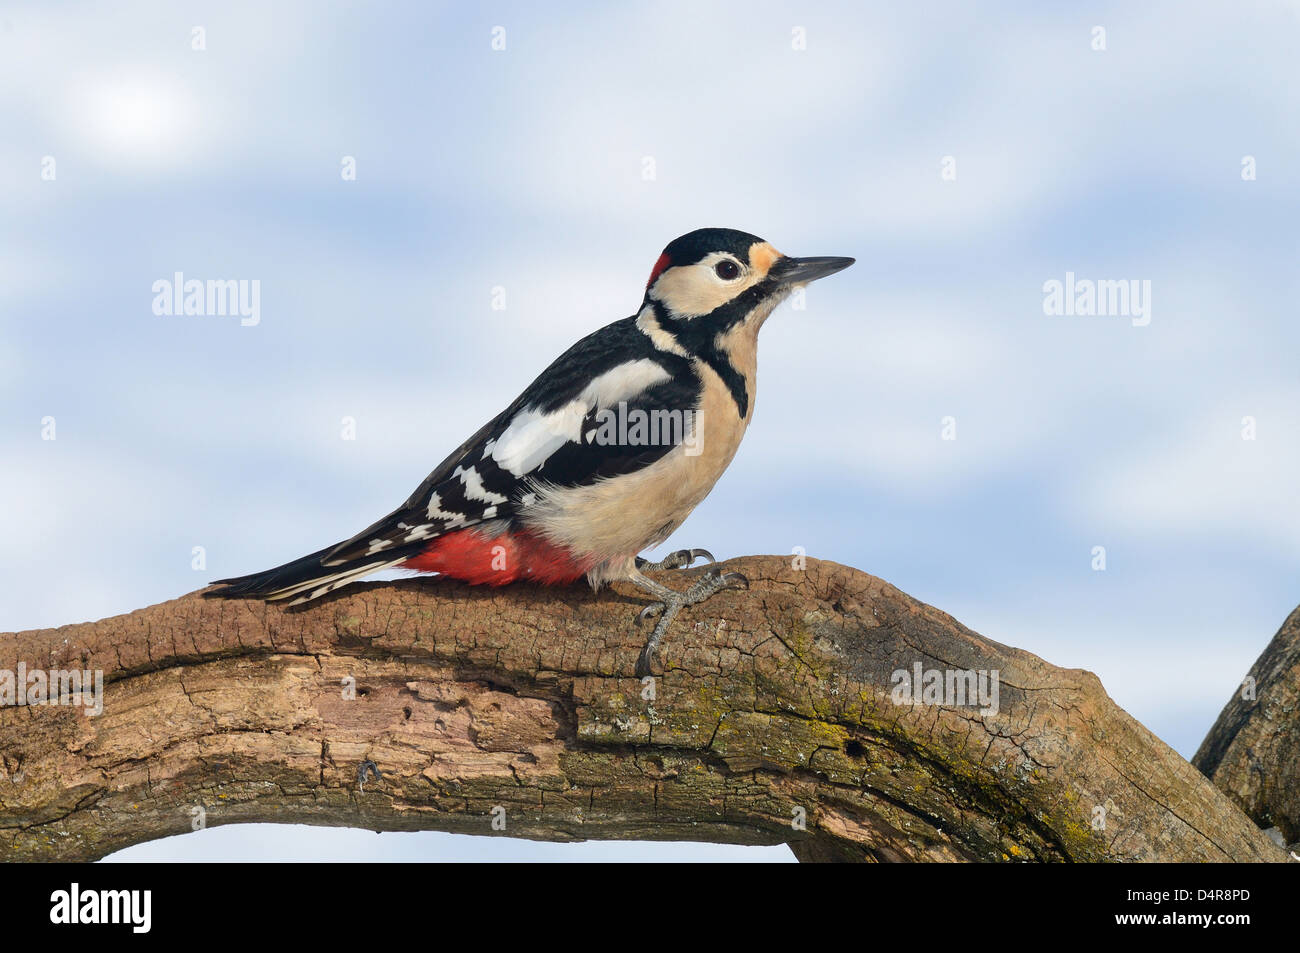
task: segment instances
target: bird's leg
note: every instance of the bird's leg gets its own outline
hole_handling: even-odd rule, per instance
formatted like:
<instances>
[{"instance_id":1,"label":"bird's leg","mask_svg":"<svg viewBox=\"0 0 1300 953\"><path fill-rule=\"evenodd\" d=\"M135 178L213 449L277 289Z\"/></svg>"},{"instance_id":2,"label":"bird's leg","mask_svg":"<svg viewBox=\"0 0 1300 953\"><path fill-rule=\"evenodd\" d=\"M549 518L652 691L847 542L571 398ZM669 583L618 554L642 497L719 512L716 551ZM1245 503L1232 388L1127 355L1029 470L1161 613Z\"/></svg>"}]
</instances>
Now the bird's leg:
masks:
<instances>
[{"instance_id":1,"label":"bird's leg","mask_svg":"<svg viewBox=\"0 0 1300 953\"><path fill-rule=\"evenodd\" d=\"M697 558L704 558L710 563L716 562L715 558L709 551L702 549L684 549L667 554L664 558L656 562L649 561L641 557L636 557L636 568L640 570L670 570L690 567Z\"/></svg>"},{"instance_id":2,"label":"bird's leg","mask_svg":"<svg viewBox=\"0 0 1300 953\"><path fill-rule=\"evenodd\" d=\"M735 572L724 573L712 568L684 591L676 591L660 584L642 574L639 567L632 571L629 578L639 588L653 596L657 601L646 606L636 617L637 624L658 615L657 621L638 659L636 670L637 677L644 677L650 674L656 648L675 617L682 608L702 603L724 588L749 588L747 577ZM697 551L684 551L672 554L665 562L684 553Z\"/></svg>"}]
</instances>

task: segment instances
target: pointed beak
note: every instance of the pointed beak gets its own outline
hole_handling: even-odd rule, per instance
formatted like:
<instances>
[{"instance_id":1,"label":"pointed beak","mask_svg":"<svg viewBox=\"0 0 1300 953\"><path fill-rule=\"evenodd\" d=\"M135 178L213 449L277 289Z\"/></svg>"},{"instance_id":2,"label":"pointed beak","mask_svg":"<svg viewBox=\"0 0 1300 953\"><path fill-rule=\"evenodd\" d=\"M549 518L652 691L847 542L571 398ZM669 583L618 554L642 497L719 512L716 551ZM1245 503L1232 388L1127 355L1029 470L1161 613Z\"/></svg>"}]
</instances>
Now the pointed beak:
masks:
<instances>
[{"instance_id":1,"label":"pointed beak","mask_svg":"<svg viewBox=\"0 0 1300 953\"><path fill-rule=\"evenodd\" d=\"M835 273L853 265L856 259L849 257L817 257L795 258L784 257L777 261L769 272L769 277L784 285L804 284Z\"/></svg>"}]
</instances>

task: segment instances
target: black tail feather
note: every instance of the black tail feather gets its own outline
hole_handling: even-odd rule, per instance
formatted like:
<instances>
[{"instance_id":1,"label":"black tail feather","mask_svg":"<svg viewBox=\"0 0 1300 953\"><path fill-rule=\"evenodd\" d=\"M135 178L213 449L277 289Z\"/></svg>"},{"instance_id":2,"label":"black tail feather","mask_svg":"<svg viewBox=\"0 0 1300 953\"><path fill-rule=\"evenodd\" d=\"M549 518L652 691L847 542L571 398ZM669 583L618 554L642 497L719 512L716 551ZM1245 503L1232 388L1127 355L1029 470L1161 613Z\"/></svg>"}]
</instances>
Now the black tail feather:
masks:
<instances>
[{"instance_id":1,"label":"black tail feather","mask_svg":"<svg viewBox=\"0 0 1300 953\"><path fill-rule=\"evenodd\" d=\"M247 575L214 581L212 585L221 585L225 588L204 592L205 597L240 598L263 598L285 588L338 574L344 567L324 567L321 560L336 546L328 546L321 550L271 569Z\"/></svg>"}]
</instances>

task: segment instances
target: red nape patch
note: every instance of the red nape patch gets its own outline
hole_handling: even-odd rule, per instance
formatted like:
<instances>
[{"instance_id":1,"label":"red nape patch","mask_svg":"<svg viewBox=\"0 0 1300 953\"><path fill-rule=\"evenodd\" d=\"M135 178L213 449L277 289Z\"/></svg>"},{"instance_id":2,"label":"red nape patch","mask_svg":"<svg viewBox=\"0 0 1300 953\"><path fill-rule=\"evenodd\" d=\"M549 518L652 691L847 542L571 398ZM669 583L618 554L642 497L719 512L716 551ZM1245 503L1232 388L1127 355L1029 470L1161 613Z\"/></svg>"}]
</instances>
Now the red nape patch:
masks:
<instances>
[{"instance_id":1,"label":"red nape patch","mask_svg":"<svg viewBox=\"0 0 1300 953\"><path fill-rule=\"evenodd\" d=\"M505 533L494 537L487 537L471 529L450 532L437 538L420 554L400 564L400 568L426 572L436 572L476 585L504 585L521 579L546 584L561 584L573 582L583 576L595 563L576 558L566 549L547 542L528 532Z\"/></svg>"},{"instance_id":2,"label":"red nape patch","mask_svg":"<svg viewBox=\"0 0 1300 953\"><path fill-rule=\"evenodd\" d=\"M652 285L657 278L671 263L668 253L665 252L661 254L653 268L646 285L647 289Z\"/></svg>"}]
</instances>

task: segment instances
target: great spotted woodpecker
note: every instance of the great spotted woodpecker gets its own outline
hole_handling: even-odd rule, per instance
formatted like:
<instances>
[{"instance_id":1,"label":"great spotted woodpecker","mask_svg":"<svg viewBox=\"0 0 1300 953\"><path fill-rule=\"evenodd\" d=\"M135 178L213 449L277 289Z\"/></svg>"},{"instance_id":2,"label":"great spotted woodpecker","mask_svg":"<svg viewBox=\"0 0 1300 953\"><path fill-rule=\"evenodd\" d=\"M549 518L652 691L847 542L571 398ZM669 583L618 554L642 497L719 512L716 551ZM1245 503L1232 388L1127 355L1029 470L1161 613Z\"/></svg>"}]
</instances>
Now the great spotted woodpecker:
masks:
<instances>
[{"instance_id":1,"label":"great spotted woodpecker","mask_svg":"<svg viewBox=\"0 0 1300 953\"><path fill-rule=\"evenodd\" d=\"M733 457L752 417L755 395L757 333L773 309L797 287L850 266L854 258L789 258L756 236L731 229L696 230L669 243L653 267L639 312L585 336L557 359L504 410L447 457L396 510L352 538L265 572L219 581L224 587L206 595L306 602L388 566L438 573L474 584L502 585L519 580L566 585L585 575L594 588L613 580L628 580L657 600L641 611L636 622L659 616L636 665L639 677L649 673L658 642L679 611L729 587L748 587L743 575L711 570L682 592L648 578L641 570L682 568L711 555L703 549L680 550L653 564L637 554L666 540L709 493Z\"/></svg>"}]
</instances>

